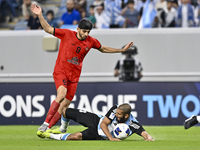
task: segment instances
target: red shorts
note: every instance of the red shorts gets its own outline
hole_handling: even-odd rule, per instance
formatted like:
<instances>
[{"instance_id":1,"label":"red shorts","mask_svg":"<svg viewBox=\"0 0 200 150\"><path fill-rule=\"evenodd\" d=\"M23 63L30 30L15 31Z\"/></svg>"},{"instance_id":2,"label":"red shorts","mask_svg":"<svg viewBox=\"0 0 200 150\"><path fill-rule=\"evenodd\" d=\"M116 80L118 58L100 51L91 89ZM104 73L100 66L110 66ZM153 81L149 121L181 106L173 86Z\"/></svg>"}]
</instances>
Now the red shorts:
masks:
<instances>
[{"instance_id":1,"label":"red shorts","mask_svg":"<svg viewBox=\"0 0 200 150\"><path fill-rule=\"evenodd\" d=\"M71 102L76 92L78 82L72 82L69 80L68 80L67 76L63 75L65 74L59 73L55 73L54 71L53 76L55 82L56 88L57 90L62 84L66 89L67 87L67 90L66 99L70 100Z\"/></svg>"}]
</instances>

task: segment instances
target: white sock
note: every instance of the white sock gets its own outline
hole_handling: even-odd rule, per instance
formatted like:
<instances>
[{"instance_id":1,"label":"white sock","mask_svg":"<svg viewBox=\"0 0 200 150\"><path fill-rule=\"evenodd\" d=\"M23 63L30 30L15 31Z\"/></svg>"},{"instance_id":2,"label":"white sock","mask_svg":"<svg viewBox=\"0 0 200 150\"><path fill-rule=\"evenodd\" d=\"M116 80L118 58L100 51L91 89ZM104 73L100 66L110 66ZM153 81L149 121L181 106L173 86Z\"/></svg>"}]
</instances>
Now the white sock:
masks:
<instances>
[{"instance_id":1,"label":"white sock","mask_svg":"<svg viewBox=\"0 0 200 150\"><path fill-rule=\"evenodd\" d=\"M48 127L49 125L49 123L45 122L43 124L47 125Z\"/></svg>"},{"instance_id":2,"label":"white sock","mask_svg":"<svg viewBox=\"0 0 200 150\"><path fill-rule=\"evenodd\" d=\"M45 122L43 124L47 125L48 126L49 126L49 123ZM46 130L51 129L48 127L47 128Z\"/></svg>"},{"instance_id":3,"label":"white sock","mask_svg":"<svg viewBox=\"0 0 200 150\"><path fill-rule=\"evenodd\" d=\"M62 115L61 120L61 125L59 129L61 132L66 132L67 130L67 128L69 124L70 119L64 118Z\"/></svg>"},{"instance_id":4,"label":"white sock","mask_svg":"<svg viewBox=\"0 0 200 150\"><path fill-rule=\"evenodd\" d=\"M51 139L60 140L63 138L61 137L65 134L51 134L50 137Z\"/></svg>"},{"instance_id":5,"label":"white sock","mask_svg":"<svg viewBox=\"0 0 200 150\"><path fill-rule=\"evenodd\" d=\"M200 116L198 116L196 117L198 122L200 123Z\"/></svg>"},{"instance_id":6,"label":"white sock","mask_svg":"<svg viewBox=\"0 0 200 150\"><path fill-rule=\"evenodd\" d=\"M66 140L67 138L70 134L71 133L67 133L65 134L51 134L50 137L51 139L60 140Z\"/></svg>"}]
</instances>

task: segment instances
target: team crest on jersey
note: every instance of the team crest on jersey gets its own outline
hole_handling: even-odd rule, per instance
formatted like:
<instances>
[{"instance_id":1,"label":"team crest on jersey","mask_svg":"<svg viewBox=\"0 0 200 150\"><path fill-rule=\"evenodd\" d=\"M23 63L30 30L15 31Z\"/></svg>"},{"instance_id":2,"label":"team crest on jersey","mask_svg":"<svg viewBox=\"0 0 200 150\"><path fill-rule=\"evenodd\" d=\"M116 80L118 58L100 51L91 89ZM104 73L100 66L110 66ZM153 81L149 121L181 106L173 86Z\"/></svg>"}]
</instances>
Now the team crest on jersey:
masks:
<instances>
[{"instance_id":1,"label":"team crest on jersey","mask_svg":"<svg viewBox=\"0 0 200 150\"><path fill-rule=\"evenodd\" d=\"M86 46L85 51L88 51L89 49L89 47L87 47Z\"/></svg>"}]
</instances>

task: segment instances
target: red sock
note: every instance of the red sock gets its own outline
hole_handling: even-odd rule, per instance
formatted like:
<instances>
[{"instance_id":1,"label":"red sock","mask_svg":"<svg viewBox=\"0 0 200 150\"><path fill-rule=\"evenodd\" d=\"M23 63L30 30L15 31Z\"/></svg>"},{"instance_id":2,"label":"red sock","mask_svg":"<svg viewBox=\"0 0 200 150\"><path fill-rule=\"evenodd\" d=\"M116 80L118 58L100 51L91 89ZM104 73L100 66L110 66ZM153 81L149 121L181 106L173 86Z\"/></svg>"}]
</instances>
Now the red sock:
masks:
<instances>
[{"instance_id":1,"label":"red sock","mask_svg":"<svg viewBox=\"0 0 200 150\"><path fill-rule=\"evenodd\" d=\"M50 128L56 124L60 119L61 117L61 113L60 115L57 111L54 116L51 120L49 124L48 128Z\"/></svg>"},{"instance_id":2,"label":"red sock","mask_svg":"<svg viewBox=\"0 0 200 150\"><path fill-rule=\"evenodd\" d=\"M48 123L49 123L57 111L60 105L59 103L58 103L54 100L51 105L47 114L47 116L45 122Z\"/></svg>"}]
</instances>

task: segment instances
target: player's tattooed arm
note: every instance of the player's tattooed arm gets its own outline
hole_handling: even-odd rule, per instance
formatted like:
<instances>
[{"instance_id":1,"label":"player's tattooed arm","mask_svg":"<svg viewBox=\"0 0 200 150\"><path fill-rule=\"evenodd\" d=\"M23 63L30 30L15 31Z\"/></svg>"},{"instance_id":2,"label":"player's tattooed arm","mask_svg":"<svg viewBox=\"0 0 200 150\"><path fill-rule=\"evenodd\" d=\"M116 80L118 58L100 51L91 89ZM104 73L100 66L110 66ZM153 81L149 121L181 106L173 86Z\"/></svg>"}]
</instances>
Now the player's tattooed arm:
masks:
<instances>
[{"instance_id":1,"label":"player's tattooed arm","mask_svg":"<svg viewBox=\"0 0 200 150\"><path fill-rule=\"evenodd\" d=\"M43 16L41 7L34 4L32 4L31 7L32 12L36 14L38 17L42 26L45 31L46 32L50 34L54 34L54 28L49 25L46 21Z\"/></svg>"},{"instance_id":2,"label":"player's tattooed arm","mask_svg":"<svg viewBox=\"0 0 200 150\"><path fill-rule=\"evenodd\" d=\"M121 140L113 137L112 136L109 131L108 128L108 126L111 122L106 116L105 117L102 121L100 125L101 128L109 140L114 141L119 141Z\"/></svg>"}]
</instances>

